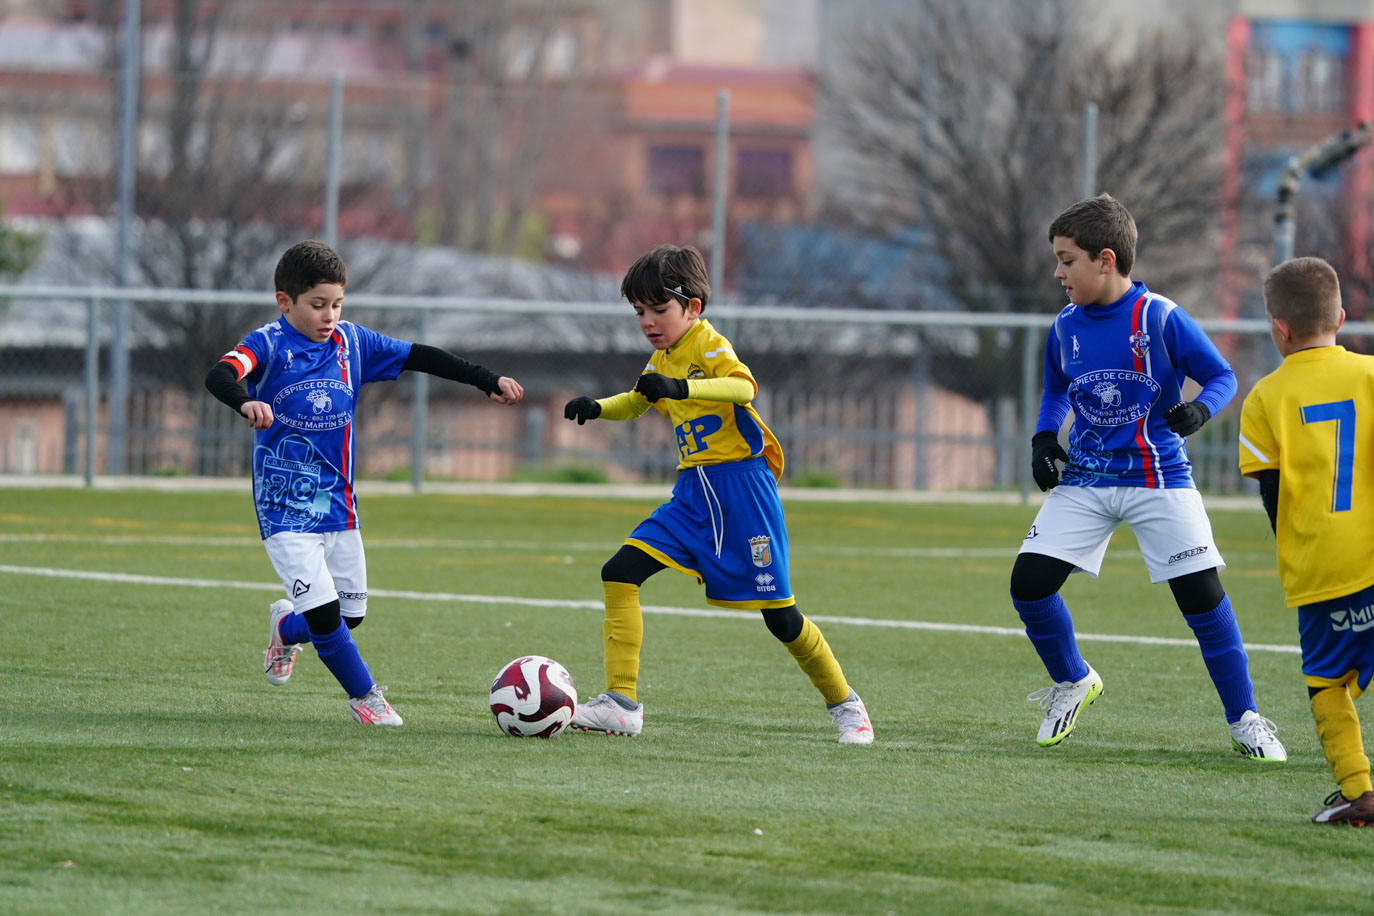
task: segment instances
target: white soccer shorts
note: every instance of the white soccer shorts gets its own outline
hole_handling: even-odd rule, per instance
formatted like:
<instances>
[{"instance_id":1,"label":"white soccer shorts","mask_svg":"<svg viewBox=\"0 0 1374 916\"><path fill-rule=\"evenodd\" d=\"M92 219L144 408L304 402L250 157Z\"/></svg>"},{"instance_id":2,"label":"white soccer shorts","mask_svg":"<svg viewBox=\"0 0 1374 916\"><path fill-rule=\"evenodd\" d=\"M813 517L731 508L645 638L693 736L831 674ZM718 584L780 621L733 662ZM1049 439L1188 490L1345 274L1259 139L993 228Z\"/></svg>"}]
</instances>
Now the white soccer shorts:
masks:
<instances>
[{"instance_id":1,"label":"white soccer shorts","mask_svg":"<svg viewBox=\"0 0 1374 916\"><path fill-rule=\"evenodd\" d=\"M1060 485L1049 492L1018 553L1036 553L1058 558L1074 565L1076 570L1097 577L1112 534L1122 521L1129 525L1137 540L1152 583L1160 583L1184 575L1226 565L1216 546L1200 494L1193 488L1160 489L1137 487L1078 487Z\"/></svg>"},{"instance_id":2,"label":"white soccer shorts","mask_svg":"<svg viewBox=\"0 0 1374 916\"><path fill-rule=\"evenodd\" d=\"M359 529L321 533L282 532L265 539L264 544L269 558L297 612L304 612L338 599L342 617L365 617L367 601L367 581L365 555Z\"/></svg>"}]
</instances>

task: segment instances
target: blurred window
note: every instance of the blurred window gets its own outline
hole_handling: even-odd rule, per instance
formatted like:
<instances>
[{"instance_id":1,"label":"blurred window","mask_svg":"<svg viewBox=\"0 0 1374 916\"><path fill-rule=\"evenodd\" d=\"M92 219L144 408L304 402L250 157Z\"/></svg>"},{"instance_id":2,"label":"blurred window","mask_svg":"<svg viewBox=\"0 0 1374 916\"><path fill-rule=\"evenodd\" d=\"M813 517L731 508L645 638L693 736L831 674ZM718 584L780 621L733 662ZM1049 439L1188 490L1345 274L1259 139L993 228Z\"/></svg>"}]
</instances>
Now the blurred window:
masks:
<instances>
[{"instance_id":1,"label":"blurred window","mask_svg":"<svg viewBox=\"0 0 1374 916\"><path fill-rule=\"evenodd\" d=\"M691 146L654 146L649 149L648 164L648 183L651 191L661 194L683 194L702 195L705 189L705 158L703 148Z\"/></svg>"},{"instance_id":2,"label":"blurred window","mask_svg":"<svg viewBox=\"0 0 1374 916\"><path fill-rule=\"evenodd\" d=\"M783 149L740 150L736 159L735 180L735 191L741 198L775 198L789 195L793 190L793 158L790 151Z\"/></svg>"}]
</instances>

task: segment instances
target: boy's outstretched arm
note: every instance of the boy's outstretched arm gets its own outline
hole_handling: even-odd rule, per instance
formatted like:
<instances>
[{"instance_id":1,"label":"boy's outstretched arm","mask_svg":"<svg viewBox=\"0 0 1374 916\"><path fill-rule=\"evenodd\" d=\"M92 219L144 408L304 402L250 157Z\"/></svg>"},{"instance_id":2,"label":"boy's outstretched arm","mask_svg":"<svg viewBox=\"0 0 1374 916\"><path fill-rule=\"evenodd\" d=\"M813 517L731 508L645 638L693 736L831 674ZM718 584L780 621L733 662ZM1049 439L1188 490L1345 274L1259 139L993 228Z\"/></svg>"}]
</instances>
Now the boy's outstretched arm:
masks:
<instances>
[{"instance_id":1,"label":"boy's outstretched arm","mask_svg":"<svg viewBox=\"0 0 1374 916\"><path fill-rule=\"evenodd\" d=\"M588 396L577 396L566 403L564 410L564 418L570 420L576 420L580 426L590 419L625 420L636 419L649 409L649 401L631 391L618 394L600 399L594 399Z\"/></svg>"},{"instance_id":2,"label":"boy's outstretched arm","mask_svg":"<svg viewBox=\"0 0 1374 916\"><path fill-rule=\"evenodd\" d=\"M754 384L747 378L736 376L700 379L680 379L652 372L641 374L633 389L651 403L662 398L708 400L735 403L748 403L756 394Z\"/></svg>"},{"instance_id":3,"label":"boy's outstretched arm","mask_svg":"<svg viewBox=\"0 0 1374 916\"><path fill-rule=\"evenodd\" d=\"M419 371L476 387L498 403L511 404L519 402L523 396L523 388L512 378L497 375L490 370L461 358L443 349L415 342L401 370Z\"/></svg>"},{"instance_id":4,"label":"boy's outstretched arm","mask_svg":"<svg viewBox=\"0 0 1374 916\"><path fill-rule=\"evenodd\" d=\"M247 419L252 427L258 431L270 427L274 419L272 409L267 403L251 398L233 366L229 362L221 360L214 365L206 376L205 383L207 388L216 398Z\"/></svg>"}]
</instances>

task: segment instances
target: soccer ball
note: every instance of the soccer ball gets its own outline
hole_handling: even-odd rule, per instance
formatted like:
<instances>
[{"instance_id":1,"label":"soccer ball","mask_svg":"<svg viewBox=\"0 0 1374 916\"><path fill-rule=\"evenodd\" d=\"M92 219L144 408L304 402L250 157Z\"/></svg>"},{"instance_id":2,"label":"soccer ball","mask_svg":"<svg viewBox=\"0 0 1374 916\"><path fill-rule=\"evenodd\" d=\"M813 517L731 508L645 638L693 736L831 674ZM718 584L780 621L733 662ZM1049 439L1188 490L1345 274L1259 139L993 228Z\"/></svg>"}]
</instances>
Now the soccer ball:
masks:
<instances>
[{"instance_id":1,"label":"soccer ball","mask_svg":"<svg viewBox=\"0 0 1374 916\"><path fill-rule=\"evenodd\" d=\"M492 682L490 690L490 707L499 728L509 736L551 738L563 732L571 721L577 697L576 689L571 675L561 664L545 656L532 655L516 658L503 667Z\"/></svg>"}]
</instances>

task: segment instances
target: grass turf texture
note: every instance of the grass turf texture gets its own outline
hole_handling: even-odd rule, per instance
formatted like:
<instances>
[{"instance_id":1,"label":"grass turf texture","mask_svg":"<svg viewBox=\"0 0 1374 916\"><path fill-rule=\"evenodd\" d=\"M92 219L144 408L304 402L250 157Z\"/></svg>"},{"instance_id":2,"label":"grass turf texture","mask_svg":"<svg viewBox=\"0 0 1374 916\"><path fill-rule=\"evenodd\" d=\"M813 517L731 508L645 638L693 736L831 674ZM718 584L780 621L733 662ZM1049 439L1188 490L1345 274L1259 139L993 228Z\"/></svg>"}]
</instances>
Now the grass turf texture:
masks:
<instances>
[{"instance_id":1,"label":"grass turf texture","mask_svg":"<svg viewBox=\"0 0 1374 916\"><path fill-rule=\"evenodd\" d=\"M280 594L258 538L246 492L0 491L0 601L7 711L0 718L0 910L8 913L266 911L640 912L1347 911L1374 890L1365 855L1374 833L1308 824L1332 782L1310 720L1296 652L1250 651L1261 711L1278 722L1291 761L1271 766L1233 756L1220 708L1195 646L1083 641L1107 688L1063 746L1042 750L1033 741L1040 712L1022 698L1048 681L1024 636L823 622L824 631L874 718L874 746L841 747L815 691L758 619L648 614L640 693L647 710L645 733L631 740L569 732L549 742L502 737L487 710L487 684L503 663L523 653L547 654L568 666L584 696L601 690L599 567L654 502L624 499L362 495L372 597L360 647L406 724L402 729L365 728L351 721L340 689L307 647L288 686L273 689L260 674L267 604ZM818 616L1020 628L1005 592L1011 563L1034 507L808 502L789 503L794 587L804 612ZM1064 591L1081 633L1191 639L1164 586L1150 587L1131 535L1122 529L1098 581L1075 575ZM1250 512L1212 512L1229 588L1248 643L1296 645L1293 614L1282 606L1267 525L1257 502ZM644 586L646 606L706 609L694 581L666 570ZM154 581L58 578L13 567L226 583L225 588Z\"/></svg>"}]
</instances>

